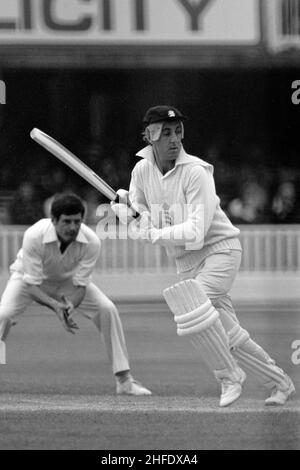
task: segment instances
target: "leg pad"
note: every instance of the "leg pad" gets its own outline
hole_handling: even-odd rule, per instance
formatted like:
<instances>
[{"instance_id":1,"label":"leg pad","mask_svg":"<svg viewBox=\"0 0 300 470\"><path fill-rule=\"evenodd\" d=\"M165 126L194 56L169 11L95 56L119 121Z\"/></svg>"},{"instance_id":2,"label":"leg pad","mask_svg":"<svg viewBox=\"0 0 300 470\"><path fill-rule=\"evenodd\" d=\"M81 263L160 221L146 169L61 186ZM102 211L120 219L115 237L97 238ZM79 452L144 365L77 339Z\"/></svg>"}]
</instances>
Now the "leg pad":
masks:
<instances>
[{"instance_id":1,"label":"leg pad","mask_svg":"<svg viewBox=\"0 0 300 470\"><path fill-rule=\"evenodd\" d=\"M251 339L249 333L238 324L236 324L228 333L230 346L232 349L232 354L238 361L241 366L251 373L268 389L272 388L277 384L285 380L285 373L276 365L274 360L256 343Z\"/></svg>"},{"instance_id":2,"label":"leg pad","mask_svg":"<svg viewBox=\"0 0 300 470\"><path fill-rule=\"evenodd\" d=\"M177 324L177 334L180 336L184 336L198 333L209 328L215 323L219 316L218 313L213 306L198 282L194 280L189 280L187 281L183 281L169 288L164 290L164 296L170 308L173 312L175 314L174 319Z\"/></svg>"},{"instance_id":3,"label":"leg pad","mask_svg":"<svg viewBox=\"0 0 300 470\"><path fill-rule=\"evenodd\" d=\"M219 318L219 314L212 305L200 283L191 278L189 280L180 282L169 288L164 290L164 297L174 315L174 319L177 325L177 332L179 336L186 336L190 337L192 344L200 353L203 358L214 372L216 377L229 377L235 381L241 376L235 360L230 353L228 337Z\"/></svg>"}]
</instances>

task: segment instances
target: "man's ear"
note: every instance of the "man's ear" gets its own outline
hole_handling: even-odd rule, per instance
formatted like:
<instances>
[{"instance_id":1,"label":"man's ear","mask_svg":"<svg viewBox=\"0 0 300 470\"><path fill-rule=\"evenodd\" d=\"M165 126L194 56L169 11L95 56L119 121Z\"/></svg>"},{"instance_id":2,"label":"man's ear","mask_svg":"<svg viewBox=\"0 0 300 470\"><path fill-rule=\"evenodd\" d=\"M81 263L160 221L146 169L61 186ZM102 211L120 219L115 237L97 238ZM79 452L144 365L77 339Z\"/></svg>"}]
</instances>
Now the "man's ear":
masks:
<instances>
[{"instance_id":1,"label":"man's ear","mask_svg":"<svg viewBox=\"0 0 300 470\"><path fill-rule=\"evenodd\" d=\"M52 215L51 218L51 222L52 220L53 225L56 225L58 221L58 219Z\"/></svg>"}]
</instances>

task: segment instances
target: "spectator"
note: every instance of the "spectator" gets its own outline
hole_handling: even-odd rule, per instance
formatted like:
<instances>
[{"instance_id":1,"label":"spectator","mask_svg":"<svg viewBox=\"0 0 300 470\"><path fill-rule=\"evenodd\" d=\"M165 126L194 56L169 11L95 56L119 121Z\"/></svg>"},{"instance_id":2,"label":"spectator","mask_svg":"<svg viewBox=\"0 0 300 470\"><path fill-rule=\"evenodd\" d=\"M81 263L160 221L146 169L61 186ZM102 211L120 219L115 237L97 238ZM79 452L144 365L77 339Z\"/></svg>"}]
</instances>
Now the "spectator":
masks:
<instances>
[{"instance_id":1,"label":"spectator","mask_svg":"<svg viewBox=\"0 0 300 470\"><path fill-rule=\"evenodd\" d=\"M10 220L12 224L27 225L33 224L38 219L43 215L42 203L32 183L30 182L22 182L18 190L17 190L9 207Z\"/></svg>"},{"instance_id":2,"label":"spectator","mask_svg":"<svg viewBox=\"0 0 300 470\"><path fill-rule=\"evenodd\" d=\"M221 208L225 209L232 198L236 196L237 190L237 182L240 179L236 176L239 174L239 168L231 166L226 162L226 158L222 156L220 148L216 145L212 145L207 147L203 153L204 157L203 158L214 166L214 175L216 188L220 199Z\"/></svg>"},{"instance_id":3,"label":"spectator","mask_svg":"<svg viewBox=\"0 0 300 470\"><path fill-rule=\"evenodd\" d=\"M271 208L272 212L272 223L300 223L300 216L299 205L297 200L296 185L291 181L283 181L279 186L275 195L273 199Z\"/></svg>"},{"instance_id":4,"label":"spectator","mask_svg":"<svg viewBox=\"0 0 300 470\"><path fill-rule=\"evenodd\" d=\"M99 206L101 198L101 194L99 197L99 194L96 189L91 188L87 188L85 192L83 197L86 210L86 212L85 223L90 226L96 225L99 221L99 217L96 216L97 210Z\"/></svg>"},{"instance_id":5,"label":"spectator","mask_svg":"<svg viewBox=\"0 0 300 470\"><path fill-rule=\"evenodd\" d=\"M102 162L101 175L100 175L112 188L117 188L119 184L119 179L118 170L116 164L113 160L107 158Z\"/></svg>"},{"instance_id":6,"label":"spectator","mask_svg":"<svg viewBox=\"0 0 300 470\"><path fill-rule=\"evenodd\" d=\"M41 190L45 195L49 195L65 191L65 188L68 184L66 173L60 168L54 168L48 170L46 166L44 169L40 171L40 182Z\"/></svg>"},{"instance_id":7,"label":"spectator","mask_svg":"<svg viewBox=\"0 0 300 470\"><path fill-rule=\"evenodd\" d=\"M255 223L259 224L269 222L268 205L268 201L269 199L267 190L256 181L250 181L245 184L241 197L233 199L228 205L227 209L227 213L230 219L234 223Z\"/></svg>"}]
</instances>

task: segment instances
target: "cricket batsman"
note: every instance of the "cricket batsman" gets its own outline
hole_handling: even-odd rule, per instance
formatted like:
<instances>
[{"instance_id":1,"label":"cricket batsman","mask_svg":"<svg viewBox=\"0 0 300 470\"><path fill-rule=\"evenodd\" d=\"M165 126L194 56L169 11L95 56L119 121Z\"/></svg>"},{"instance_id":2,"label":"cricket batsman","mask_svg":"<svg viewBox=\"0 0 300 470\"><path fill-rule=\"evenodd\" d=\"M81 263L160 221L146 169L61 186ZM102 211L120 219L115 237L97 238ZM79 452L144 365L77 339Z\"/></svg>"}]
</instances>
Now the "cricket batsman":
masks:
<instances>
[{"instance_id":1,"label":"cricket batsman","mask_svg":"<svg viewBox=\"0 0 300 470\"><path fill-rule=\"evenodd\" d=\"M155 245L161 245L165 247L169 256L174 258L181 281L164 290L164 297L174 315L178 335L188 337L221 385L221 395L219 405L224 408L239 398L246 376L244 369L253 374L267 390L269 394L265 401L265 405L283 405L295 390L292 380L258 344L251 339L249 332L239 324L229 293L239 269L242 250L239 239L239 229L232 225L220 206L220 201L216 193L212 165L185 152L182 144L185 116L173 106L160 105L148 109L143 120L144 128L144 138L148 145L136 155L141 159L134 167L129 190L129 198L135 209L141 214L139 231L140 237ZM112 208L122 223L128 223L131 219L134 211L126 205L128 192L119 189L118 193L121 200L118 204L112 203Z\"/></svg>"},{"instance_id":2,"label":"cricket batsman","mask_svg":"<svg viewBox=\"0 0 300 470\"><path fill-rule=\"evenodd\" d=\"M5 341L12 325L16 323L16 317L22 314L33 301L52 310L56 314L66 331L74 334L78 328L73 318L76 313L80 313L85 317L93 321L103 338L108 356L116 382L116 394L137 395L151 395L150 391L134 380L130 372L128 356L122 325L117 309L113 303L91 280L92 274L100 252L100 241L94 232L83 223L85 208L80 198L73 194L60 194L55 197L51 207L51 218L42 219L27 229L24 235L22 247L18 253L16 261L10 267L11 275L2 296L0 306L0 340Z\"/></svg>"}]
</instances>

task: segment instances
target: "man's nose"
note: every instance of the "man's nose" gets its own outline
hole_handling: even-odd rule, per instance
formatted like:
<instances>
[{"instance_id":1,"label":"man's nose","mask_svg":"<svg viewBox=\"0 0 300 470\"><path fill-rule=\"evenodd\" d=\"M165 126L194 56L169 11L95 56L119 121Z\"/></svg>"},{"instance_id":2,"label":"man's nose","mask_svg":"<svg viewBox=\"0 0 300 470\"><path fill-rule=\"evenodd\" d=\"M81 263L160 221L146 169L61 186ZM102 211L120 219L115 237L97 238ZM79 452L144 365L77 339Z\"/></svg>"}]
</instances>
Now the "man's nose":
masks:
<instances>
[{"instance_id":1,"label":"man's nose","mask_svg":"<svg viewBox=\"0 0 300 470\"><path fill-rule=\"evenodd\" d=\"M171 142L177 142L178 138L177 134L175 132L171 134L170 137Z\"/></svg>"}]
</instances>

